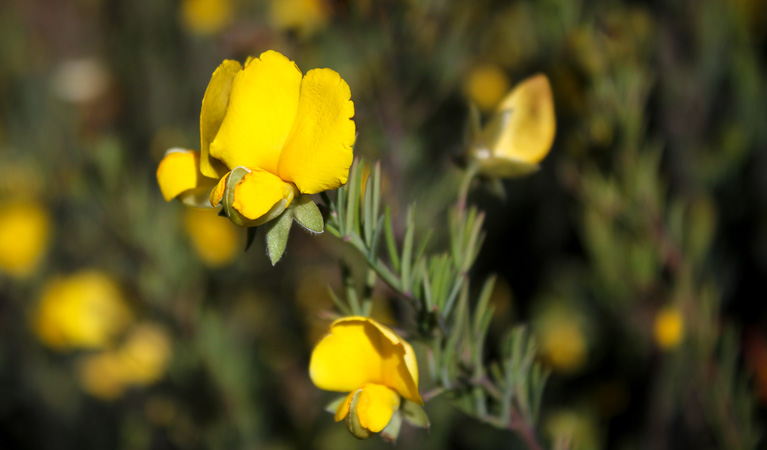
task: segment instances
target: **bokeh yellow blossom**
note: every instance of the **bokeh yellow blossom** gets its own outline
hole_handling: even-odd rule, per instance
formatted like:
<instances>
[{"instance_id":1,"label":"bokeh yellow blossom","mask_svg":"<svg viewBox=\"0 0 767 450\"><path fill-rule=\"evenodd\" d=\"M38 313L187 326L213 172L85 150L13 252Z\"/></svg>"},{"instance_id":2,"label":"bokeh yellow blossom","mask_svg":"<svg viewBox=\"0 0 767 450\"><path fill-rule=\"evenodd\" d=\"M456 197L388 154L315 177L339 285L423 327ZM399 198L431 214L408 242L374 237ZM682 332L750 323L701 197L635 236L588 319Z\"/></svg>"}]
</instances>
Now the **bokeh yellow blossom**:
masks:
<instances>
[{"instance_id":1,"label":"bokeh yellow blossom","mask_svg":"<svg viewBox=\"0 0 767 450\"><path fill-rule=\"evenodd\" d=\"M657 314L654 321L654 337L655 341L660 348L666 350L670 350L676 348L680 343L684 336L684 319L681 312L678 308L672 306L668 306L661 309Z\"/></svg>"},{"instance_id":2,"label":"bokeh yellow blossom","mask_svg":"<svg viewBox=\"0 0 767 450\"><path fill-rule=\"evenodd\" d=\"M270 18L272 23L279 29L290 30L296 31L299 35L306 36L313 34L326 26L330 18L331 10L327 0L271 0L270 5Z\"/></svg>"},{"instance_id":3,"label":"bokeh yellow blossom","mask_svg":"<svg viewBox=\"0 0 767 450\"><path fill-rule=\"evenodd\" d=\"M241 234L237 232L237 228L225 218L219 216L217 211L209 209L205 210L189 208L184 215L184 228L198 257L209 267L218 267L223 266L231 262L238 251L244 247L244 243L241 238Z\"/></svg>"},{"instance_id":4,"label":"bokeh yellow blossom","mask_svg":"<svg viewBox=\"0 0 767 450\"><path fill-rule=\"evenodd\" d=\"M112 343L117 336L125 329L132 319L132 314L117 283L107 274L93 270L86 270L71 275L52 279L46 284L33 319L34 330L43 343L53 348L61 350L76 348L102 348Z\"/></svg>"},{"instance_id":5,"label":"bokeh yellow blossom","mask_svg":"<svg viewBox=\"0 0 767 450\"><path fill-rule=\"evenodd\" d=\"M79 366L79 374L80 382L84 390L94 396L106 400L110 400L120 397L128 387L147 385L154 383L164 375L171 353L171 347L169 335L162 326L151 323L140 323L133 328L120 347L85 356Z\"/></svg>"},{"instance_id":6,"label":"bokeh yellow blossom","mask_svg":"<svg viewBox=\"0 0 767 450\"><path fill-rule=\"evenodd\" d=\"M312 353L309 370L313 383L321 389L340 392L350 392L335 410L335 421L346 420L347 427L357 438L366 438L372 433L382 432L400 407L402 399L422 406L423 402L418 391L418 373L417 362L412 347L390 329L371 319L355 316L337 320L331 324L329 332L317 345Z\"/></svg>"},{"instance_id":7,"label":"bokeh yellow blossom","mask_svg":"<svg viewBox=\"0 0 767 450\"><path fill-rule=\"evenodd\" d=\"M203 35L210 35L215 34L231 23L233 16L233 9L232 0L182 0L180 14L182 23L186 29L196 34Z\"/></svg>"},{"instance_id":8,"label":"bokeh yellow blossom","mask_svg":"<svg viewBox=\"0 0 767 450\"><path fill-rule=\"evenodd\" d=\"M222 204L230 219L239 226L256 226L276 218L290 206L295 196L302 194L313 194L337 188L346 183L353 156L352 149L355 140L354 109L348 84L334 71L328 68L311 70L304 76L293 61L274 51L266 51L257 58L249 58L243 67L237 61L225 60L214 73L203 98L200 123L201 139L201 152L178 150L169 152L161 162L157 172L158 183L166 200L193 196L196 204L199 192L210 192L210 205L215 206ZM218 183L212 191L209 186Z\"/></svg>"},{"instance_id":9,"label":"bokeh yellow blossom","mask_svg":"<svg viewBox=\"0 0 767 450\"><path fill-rule=\"evenodd\" d=\"M466 96L484 112L492 111L498 104L509 88L509 78L501 67L493 64L482 64L474 67L470 70L465 82L464 91Z\"/></svg>"},{"instance_id":10,"label":"bokeh yellow blossom","mask_svg":"<svg viewBox=\"0 0 767 450\"><path fill-rule=\"evenodd\" d=\"M523 175L537 170L539 162L548 154L554 141L556 125L553 96L548 78L542 74L538 74L524 80L515 86L499 104L494 115L480 132L478 124L474 123L475 133L471 157L479 164L480 172L488 177L509 177Z\"/></svg>"},{"instance_id":11,"label":"bokeh yellow blossom","mask_svg":"<svg viewBox=\"0 0 767 450\"><path fill-rule=\"evenodd\" d=\"M584 364L588 355L588 343L582 318L568 306L558 303L554 303L545 307L534 320L534 326L541 356L555 371L566 373L577 372Z\"/></svg>"},{"instance_id":12,"label":"bokeh yellow blossom","mask_svg":"<svg viewBox=\"0 0 767 450\"><path fill-rule=\"evenodd\" d=\"M35 201L19 201L0 206L0 271L18 278L27 277L34 273L40 263L48 245L50 233L50 217L43 205Z\"/></svg>"}]
</instances>

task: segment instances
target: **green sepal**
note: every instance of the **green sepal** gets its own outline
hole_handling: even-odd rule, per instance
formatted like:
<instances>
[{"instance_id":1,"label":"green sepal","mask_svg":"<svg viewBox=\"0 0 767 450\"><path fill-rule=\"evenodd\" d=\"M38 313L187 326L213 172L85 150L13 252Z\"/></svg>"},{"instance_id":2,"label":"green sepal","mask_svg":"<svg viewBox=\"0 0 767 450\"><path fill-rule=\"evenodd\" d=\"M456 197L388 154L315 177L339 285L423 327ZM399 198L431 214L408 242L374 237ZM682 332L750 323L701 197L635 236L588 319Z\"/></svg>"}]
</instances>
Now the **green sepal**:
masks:
<instances>
[{"instance_id":1,"label":"green sepal","mask_svg":"<svg viewBox=\"0 0 767 450\"><path fill-rule=\"evenodd\" d=\"M296 198L291 206L296 221L307 230L313 233L322 233L324 230L324 223L322 215L319 209L312 199L309 195L302 195Z\"/></svg>"},{"instance_id":2,"label":"green sepal","mask_svg":"<svg viewBox=\"0 0 767 450\"><path fill-rule=\"evenodd\" d=\"M357 406L363 390L361 389L355 392L350 407L350 409L344 421L349 432L355 437L359 439L366 439L373 435L371 431L363 427L360 423L357 411Z\"/></svg>"},{"instance_id":3,"label":"green sepal","mask_svg":"<svg viewBox=\"0 0 767 450\"><path fill-rule=\"evenodd\" d=\"M285 250L290 230L293 220L293 215L292 210L288 209L280 217L267 223L266 226L266 242L267 252L272 264L275 265L281 258Z\"/></svg>"},{"instance_id":4,"label":"green sepal","mask_svg":"<svg viewBox=\"0 0 767 450\"><path fill-rule=\"evenodd\" d=\"M422 407L414 402L404 399L400 410L404 419L409 423L415 426L428 429L431 426L427 415Z\"/></svg>"},{"instance_id":5,"label":"green sepal","mask_svg":"<svg viewBox=\"0 0 767 450\"><path fill-rule=\"evenodd\" d=\"M339 406L343 403L347 396L348 395L343 395L336 398L327 404L324 409L328 412L334 414L335 414L338 409Z\"/></svg>"},{"instance_id":6,"label":"green sepal","mask_svg":"<svg viewBox=\"0 0 767 450\"><path fill-rule=\"evenodd\" d=\"M380 433L382 439L388 442L392 443L396 442L396 441L401 429L402 419L402 413L398 410L393 413L393 414L389 422Z\"/></svg>"}]
</instances>

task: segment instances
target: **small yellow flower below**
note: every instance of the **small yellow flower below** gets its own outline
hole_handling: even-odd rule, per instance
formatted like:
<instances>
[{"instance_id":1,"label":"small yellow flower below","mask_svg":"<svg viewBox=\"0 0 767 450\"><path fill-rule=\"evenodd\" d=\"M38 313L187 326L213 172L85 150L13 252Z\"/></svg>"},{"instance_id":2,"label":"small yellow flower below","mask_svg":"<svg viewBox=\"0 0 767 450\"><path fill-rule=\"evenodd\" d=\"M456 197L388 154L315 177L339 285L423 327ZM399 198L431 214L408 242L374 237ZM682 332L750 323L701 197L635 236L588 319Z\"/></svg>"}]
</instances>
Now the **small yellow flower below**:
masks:
<instances>
[{"instance_id":1,"label":"small yellow flower below","mask_svg":"<svg viewBox=\"0 0 767 450\"><path fill-rule=\"evenodd\" d=\"M680 310L676 307L668 306L659 311L655 318L654 327L654 337L657 344L662 350L670 350L676 348L680 343L684 336L684 319Z\"/></svg>"},{"instance_id":2,"label":"small yellow flower below","mask_svg":"<svg viewBox=\"0 0 767 450\"><path fill-rule=\"evenodd\" d=\"M45 208L39 203L33 202L17 202L0 206L0 271L19 278L24 278L32 275L38 266L47 248L50 234L50 217Z\"/></svg>"},{"instance_id":3,"label":"small yellow flower below","mask_svg":"<svg viewBox=\"0 0 767 450\"><path fill-rule=\"evenodd\" d=\"M116 282L106 274L92 270L86 270L64 277L56 278L48 282L45 287L34 317L34 330L43 343L55 349L64 350L74 348L102 348L110 344L119 333L123 331L132 319L132 315Z\"/></svg>"},{"instance_id":4,"label":"small yellow flower below","mask_svg":"<svg viewBox=\"0 0 767 450\"><path fill-rule=\"evenodd\" d=\"M347 428L358 438L368 437L370 433L381 432L399 409L403 398L422 406L423 402L418 391L418 378L417 363L411 346L388 328L371 319L360 317L350 317L336 320L331 326L329 332L317 345L312 353L309 370L311 379L317 387L326 390L350 393L338 407L335 416L336 421L347 419Z\"/></svg>"}]
</instances>

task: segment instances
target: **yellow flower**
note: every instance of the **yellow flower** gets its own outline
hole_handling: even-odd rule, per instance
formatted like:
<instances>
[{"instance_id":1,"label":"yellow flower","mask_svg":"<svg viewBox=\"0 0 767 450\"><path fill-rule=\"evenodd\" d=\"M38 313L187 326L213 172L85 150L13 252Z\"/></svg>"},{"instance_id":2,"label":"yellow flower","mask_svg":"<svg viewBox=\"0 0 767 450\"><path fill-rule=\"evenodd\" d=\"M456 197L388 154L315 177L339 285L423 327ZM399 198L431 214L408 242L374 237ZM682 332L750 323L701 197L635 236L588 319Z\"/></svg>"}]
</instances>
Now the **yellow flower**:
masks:
<instances>
[{"instance_id":1,"label":"yellow flower","mask_svg":"<svg viewBox=\"0 0 767 450\"><path fill-rule=\"evenodd\" d=\"M111 343L116 336L125 328L132 319L132 315L123 298L121 291L113 279L104 273L90 270L81 272L65 277L54 279L47 284L43 292L40 303L34 317L34 329L43 343L56 349L81 348L101 348Z\"/></svg>"},{"instance_id":2,"label":"yellow flower","mask_svg":"<svg viewBox=\"0 0 767 450\"><path fill-rule=\"evenodd\" d=\"M665 350L670 350L678 346L684 336L684 319L679 309L674 307L667 306L659 311L655 318L654 325L654 338L659 347Z\"/></svg>"},{"instance_id":3,"label":"yellow flower","mask_svg":"<svg viewBox=\"0 0 767 450\"><path fill-rule=\"evenodd\" d=\"M301 35L309 36L324 27L327 23L331 12L327 1L323 0L272 0L270 6L270 17L273 24L282 29L295 30Z\"/></svg>"},{"instance_id":4,"label":"yellow flower","mask_svg":"<svg viewBox=\"0 0 767 450\"><path fill-rule=\"evenodd\" d=\"M508 91L509 85L509 80L506 74L501 68L496 65L490 64L483 64L475 67L470 71L465 83L464 89L467 96L473 102L483 111L490 111L497 106L504 94Z\"/></svg>"},{"instance_id":5,"label":"yellow flower","mask_svg":"<svg viewBox=\"0 0 767 450\"><path fill-rule=\"evenodd\" d=\"M207 265L211 267L219 267L231 262L238 249L242 249L240 234L236 232L237 228L224 218L219 216L215 210L190 209L186 211L184 218L184 228L191 241L193 247L200 259Z\"/></svg>"},{"instance_id":6,"label":"yellow flower","mask_svg":"<svg viewBox=\"0 0 767 450\"><path fill-rule=\"evenodd\" d=\"M347 427L357 438L366 438L385 429L401 406L402 399L418 405L424 405L418 390L418 372L416 359L412 347L390 329L371 319L360 317L348 317L335 321L331 326L329 332L317 345L312 353L309 370L313 383L321 389L340 392L350 392L335 410L335 421L346 420Z\"/></svg>"},{"instance_id":7,"label":"yellow flower","mask_svg":"<svg viewBox=\"0 0 767 450\"><path fill-rule=\"evenodd\" d=\"M353 156L352 149L355 140L354 109L348 84L332 69L313 69L304 76L293 61L274 51L266 51L257 58L249 58L243 68L237 61L225 60L214 73L203 98L200 123L201 139L201 152L178 150L169 152L158 167L157 176L161 190L166 200L179 197L188 204L198 204L202 192L210 192L209 203L214 206L223 205L230 219L239 226L257 226L277 217L289 207L296 195L317 193L337 188L346 183Z\"/></svg>"},{"instance_id":8,"label":"yellow flower","mask_svg":"<svg viewBox=\"0 0 767 450\"><path fill-rule=\"evenodd\" d=\"M132 386L148 385L155 382L164 375L170 355L170 340L164 328L158 325L149 323L141 323L134 328L120 347L89 355L82 359L79 369L79 379L84 390L94 396L106 400L110 400L120 397L126 389Z\"/></svg>"},{"instance_id":9,"label":"yellow flower","mask_svg":"<svg viewBox=\"0 0 767 450\"><path fill-rule=\"evenodd\" d=\"M48 245L50 230L50 218L43 205L29 200L28 202L16 202L0 206L0 272L5 272L14 277L22 278L30 276L38 266Z\"/></svg>"},{"instance_id":10,"label":"yellow flower","mask_svg":"<svg viewBox=\"0 0 767 450\"><path fill-rule=\"evenodd\" d=\"M578 371L586 362L588 355L588 342L586 334L587 323L584 317L572 307L559 301L551 301L543 305L534 318L534 326L541 356L554 370L564 373L573 373Z\"/></svg>"},{"instance_id":11,"label":"yellow flower","mask_svg":"<svg viewBox=\"0 0 767 450\"><path fill-rule=\"evenodd\" d=\"M494 115L484 129L479 130L478 118L473 119L474 143L471 153L472 158L478 163L482 174L492 177L507 177L523 175L537 170L538 164L548 153L554 141L556 123L552 91L547 77L541 73L522 81L502 100Z\"/></svg>"},{"instance_id":12,"label":"yellow flower","mask_svg":"<svg viewBox=\"0 0 767 450\"><path fill-rule=\"evenodd\" d=\"M202 35L208 35L215 34L231 22L233 15L232 0L183 0L181 7L181 16L182 22L187 29L194 33Z\"/></svg>"}]
</instances>

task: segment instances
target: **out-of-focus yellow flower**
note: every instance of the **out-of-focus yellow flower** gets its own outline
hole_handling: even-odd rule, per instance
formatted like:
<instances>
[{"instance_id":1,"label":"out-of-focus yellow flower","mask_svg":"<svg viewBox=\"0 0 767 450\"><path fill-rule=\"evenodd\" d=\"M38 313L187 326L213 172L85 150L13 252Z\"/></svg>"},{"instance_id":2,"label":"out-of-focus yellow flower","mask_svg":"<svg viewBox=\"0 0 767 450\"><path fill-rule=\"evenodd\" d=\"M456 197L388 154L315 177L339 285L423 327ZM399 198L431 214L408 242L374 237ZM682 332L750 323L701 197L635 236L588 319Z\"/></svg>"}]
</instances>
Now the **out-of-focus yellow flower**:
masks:
<instances>
[{"instance_id":1,"label":"out-of-focus yellow flower","mask_svg":"<svg viewBox=\"0 0 767 450\"><path fill-rule=\"evenodd\" d=\"M656 342L659 347L665 350L670 350L677 347L684 337L684 319L680 310L676 307L668 306L661 309L655 317L654 326L654 337Z\"/></svg>"},{"instance_id":2,"label":"out-of-focus yellow flower","mask_svg":"<svg viewBox=\"0 0 767 450\"><path fill-rule=\"evenodd\" d=\"M231 0L183 0L181 7L181 19L184 26L191 32L202 35L210 35L218 32L232 22L233 13L233 6Z\"/></svg>"},{"instance_id":3,"label":"out-of-focus yellow flower","mask_svg":"<svg viewBox=\"0 0 767 450\"><path fill-rule=\"evenodd\" d=\"M355 140L354 109L348 84L332 69L313 69L303 76L294 62L276 51L266 51L257 58L249 58L243 68L237 61L225 60L214 73L204 96L201 113L201 152L178 150L169 152L158 167L157 176L161 191L167 201L179 197L188 203L199 204L199 193L210 192L210 206L222 204L230 219L239 226L256 226L278 217L290 206L296 195L317 193L337 188L346 183L353 156L352 149Z\"/></svg>"},{"instance_id":4,"label":"out-of-focus yellow flower","mask_svg":"<svg viewBox=\"0 0 767 450\"><path fill-rule=\"evenodd\" d=\"M335 421L345 420L349 432L359 438L366 438L385 429L399 409L403 398L418 405L424 405L418 390L418 372L416 359L412 347L390 329L371 319L360 317L350 317L336 320L331 326L329 332L317 345L312 353L309 371L313 383L321 389L340 392L350 392L335 410Z\"/></svg>"},{"instance_id":5,"label":"out-of-focus yellow flower","mask_svg":"<svg viewBox=\"0 0 767 450\"><path fill-rule=\"evenodd\" d=\"M479 130L478 118L473 119L472 123L474 135L471 157L479 164L480 172L488 177L510 177L523 175L538 170L538 164L548 153L554 141L556 126L553 98L550 84L546 75L538 74L522 81L502 100L495 113L483 129Z\"/></svg>"},{"instance_id":6,"label":"out-of-focus yellow flower","mask_svg":"<svg viewBox=\"0 0 767 450\"><path fill-rule=\"evenodd\" d=\"M0 272L5 272L15 277L23 278L32 274L38 266L48 246L50 231L50 217L45 208L38 202L31 201L27 202L16 202L0 206Z\"/></svg>"},{"instance_id":7,"label":"out-of-focus yellow flower","mask_svg":"<svg viewBox=\"0 0 767 450\"><path fill-rule=\"evenodd\" d=\"M280 29L295 30L301 35L308 36L325 27L329 20L331 12L329 6L325 0L272 0L270 4L270 18L273 24Z\"/></svg>"},{"instance_id":8,"label":"out-of-focus yellow flower","mask_svg":"<svg viewBox=\"0 0 767 450\"><path fill-rule=\"evenodd\" d=\"M496 65L492 64L482 64L471 69L466 80L464 88L465 95L479 107L482 111L487 112L493 110L498 104L509 88L509 80L503 69Z\"/></svg>"},{"instance_id":9,"label":"out-of-focus yellow flower","mask_svg":"<svg viewBox=\"0 0 767 450\"><path fill-rule=\"evenodd\" d=\"M190 208L186 212L184 218L184 225L193 247L200 259L207 265L211 267L218 267L229 264L242 244L240 235L232 223L224 218L219 216L216 210L203 210Z\"/></svg>"},{"instance_id":10,"label":"out-of-focus yellow flower","mask_svg":"<svg viewBox=\"0 0 767 450\"><path fill-rule=\"evenodd\" d=\"M110 400L120 397L126 389L132 386L148 385L155 382L164 375L170 355L170 340L164 328L156 324L148 323L137 324L128 336L122 346L87 356L81 361L79 374L80 382L84 390L94 396L106 400Z\"/></svg>"},{"instance_id":11,"label":"out-of-focus yellow flower","mask_svg":"<svg viewBox=\"0 0 767 450\"><path fill-rule=\"evenodd\" d=\"M34 318L34 329L43 343L56 349L81 348L101 348L107 346L131 321L132 315L116 282L106 274L88 269L69 276L53 279L46 285Z\"/></svg>"},{"instance_id":12,"label":"out-of-focus yellow flower","mask_svg":"<svg viewBox=\"0 0 767 450\"><path fill-rule=\"evenodd\" d=\"M584 324L581 316L567 306L560 303L553 303L545 308L534 321L535 329L540 353L543 359L555 370L566 373L577 372L585 362L588 352L588 344L584 329Z\"/></svg>"}]
</instances>

